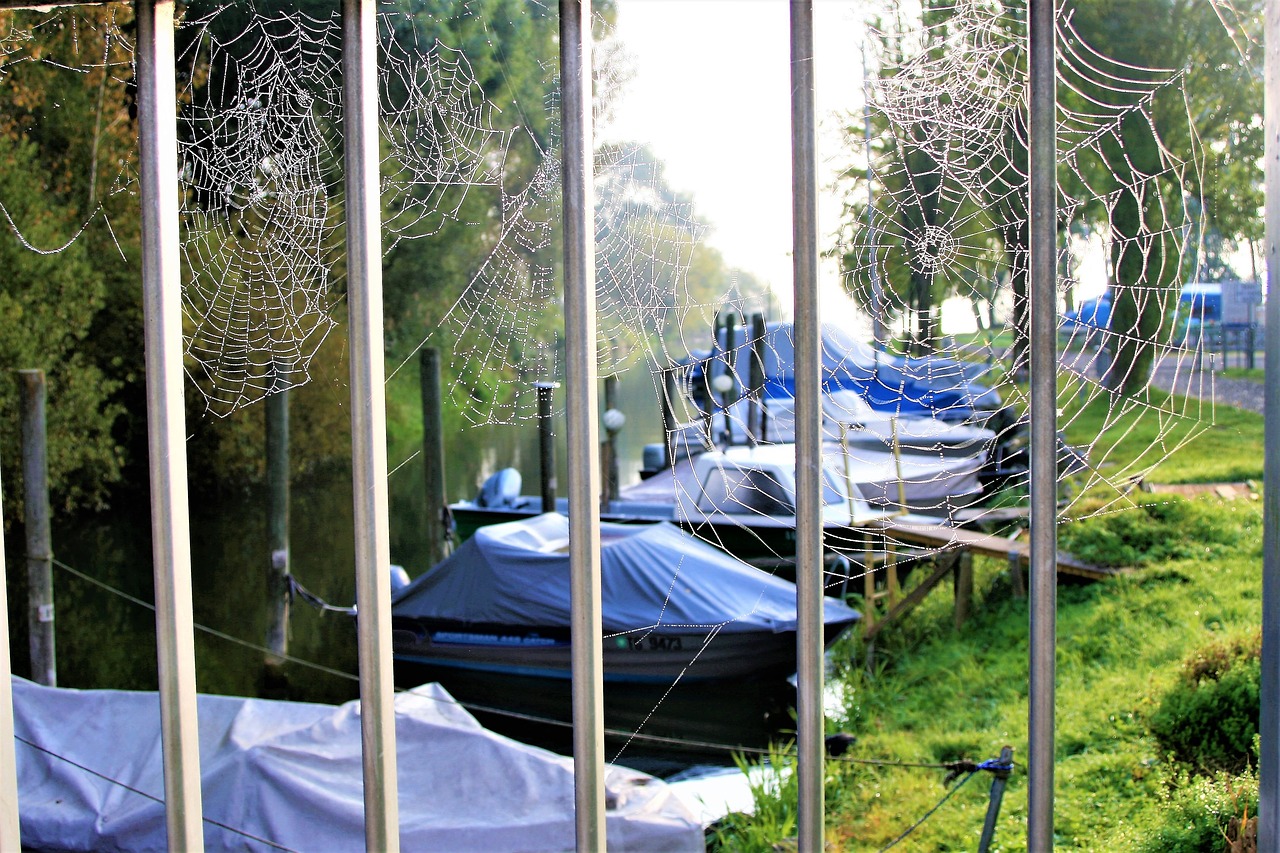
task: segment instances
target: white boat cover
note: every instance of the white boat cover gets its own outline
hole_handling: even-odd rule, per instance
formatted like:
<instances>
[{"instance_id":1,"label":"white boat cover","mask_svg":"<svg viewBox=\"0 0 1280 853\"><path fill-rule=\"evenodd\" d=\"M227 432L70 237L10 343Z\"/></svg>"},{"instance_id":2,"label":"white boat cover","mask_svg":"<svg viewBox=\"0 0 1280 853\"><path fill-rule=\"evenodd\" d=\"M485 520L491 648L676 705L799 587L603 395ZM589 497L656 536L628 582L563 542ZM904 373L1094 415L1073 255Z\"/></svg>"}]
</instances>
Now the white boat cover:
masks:
<instances>
[{"instance_id":1,"label":"white boat cover","mask_svg":"<svg viewBox=\"0 0 1280 853\"><path fill-rule=\"evenodd\" d=\"M668 523L636 525L602 523L601 528L602 626L608 634L658 627L717 628L722 632L793 631L797 628L795 585L748 565ZM570 578L567 519L561 514L548 513L533 518L482 527L447 558L393 597L392 615L496 625L539 627L567 627L570 623ZM856 621L860 614L837 600L825 599L824 622L834 625Z\"/></svg>"},{"instance_id":2,"label":"white boat cover","mask_svg":"<svg viewBox=\"0 0 1280 853\"><path fill-rule=\"evenodd\" d=\"M359 703L338 706L202 695L198 699L205 845L209 851L365 851ZM47 688L14 678L13 689L23 849L71 851L166 851L159 699L157 693ZM483 728L438 685L432 683L395 697L399 790L400 842L403 850L494 851L569 851L575 846L573 769L571 759L504 738ZM699 819L659 779L613 766L606 775L607 831L609 850L654 851L703 851Z\"/></svg>"}]
</instances>

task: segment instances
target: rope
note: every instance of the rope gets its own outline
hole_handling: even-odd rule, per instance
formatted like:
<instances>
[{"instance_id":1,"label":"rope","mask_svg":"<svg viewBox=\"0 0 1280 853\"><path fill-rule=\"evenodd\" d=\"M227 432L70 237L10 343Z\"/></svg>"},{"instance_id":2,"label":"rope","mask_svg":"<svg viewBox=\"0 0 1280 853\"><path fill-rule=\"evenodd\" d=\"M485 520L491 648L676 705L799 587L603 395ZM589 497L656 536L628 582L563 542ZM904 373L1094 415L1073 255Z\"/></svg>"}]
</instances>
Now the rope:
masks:
<instances>
[{"instance_id":1,"label":"rope","mask_svg":"<svg viewBox=\"0 0 1280 853\"><path fill-rule=\"evenodd\" d=\"M290 574L286 576L291 596L296 593L300 598L323 612L331 612L349 616L356 616L357 609L354 605L350 607L342 607L331 605L317 595L308 590L298 581L294 575Z\"/></svg>"},{"instance_id":2,"label":"rope","mask_svg":"<svg viewBox=\"0 0 1280 853\"><path fill-rule=\"evenodd\" d=\"M259 644L251 642L195 622L194 628L215 637L252 650L270 654L289 662L347 680L359 682L358 676L348 672L286 654L280 655ZM53 564L73 575L106 591L154 612L156 607L153 603L145 601L84 573L54 558Z\"/></svg>"}]
</instances>

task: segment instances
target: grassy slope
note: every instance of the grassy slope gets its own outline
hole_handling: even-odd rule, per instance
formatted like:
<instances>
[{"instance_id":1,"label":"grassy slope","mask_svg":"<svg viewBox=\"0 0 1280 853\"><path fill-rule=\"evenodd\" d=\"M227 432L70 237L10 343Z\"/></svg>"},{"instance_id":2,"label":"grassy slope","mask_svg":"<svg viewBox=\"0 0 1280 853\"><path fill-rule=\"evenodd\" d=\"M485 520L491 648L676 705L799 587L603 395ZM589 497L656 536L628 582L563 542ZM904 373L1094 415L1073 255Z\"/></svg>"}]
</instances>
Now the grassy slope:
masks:
<instances>
[{"instance_id":1,"label":"grassy slope","mask_svg":"<svg viewBox=\"0 0 1280 853\"><path fill-rule=\"evenodd\" d=\"M1115 405L1106 394L1081 407L1068 402L1059 420L1070 444L1091 445L1090 460L1111 478L1118 467L1133 472L1150 470L1145 477L1148 482L1171 483L1224 482L1262 478L1262 416L1221 405L1213 409L1192 400L1149 388L1147 401L1129 406ZM1070 399L1070 394L1060 394L1059 399Z\"/></svg>"},{"instance_id":2,"label":"grassy slope","mask_svg":"<svg viewBox=\"0 0 1280 853\"><path fill-rule=\"evenodd\" d=\"M1058 848L1088 850L1179 850L1160 827L1185 822L1187 770L1163 755L1145 721L1177 677L1182 658L1212 639L1256 629L1260 617L1261 505L1257 500L1155 498L1154 520L1133 525L1129 513L1111 514L1064 530L1064 539L1083 548L1107 542L1106 536L1155 532L1143 549L1155 561L1111 582L1059 588L1055 828ZM849 754L864 757L925 762L994 758L1004 744L1012 745L1018 762L1026 759L1028 616L1026 601L1013 598L1003 564L976 560L978 602L970 622L958 632L951 627L950 592L943 584L906 622L884 634L877 652L880 672L869 678L856 663L842 676L848 699L845 719L830 719L831 729L853 732L860 738ZM827 789L828 836L836 850L879 850L927 812L945 794L940 770L870 767L832 761ZM1261 475L1261 419L1219 407L1216 424L1157 467L1149 479L1170 482L1257 478ZM975 850L986 809L990 776L978 774L903 843L901 850ZM1025 850L1026 778L1023 764L1010 780L993 850ZM765 850L781 836L791 806L769 798L749 828L724 843L725 850ZM1137 452L1151 440L1144 416L1112 452ZM1095 430L1097 414L1076 419L1074 428ZM862 660L856 638L843 650L846 660Z\"/></svg>"}]
</instances>

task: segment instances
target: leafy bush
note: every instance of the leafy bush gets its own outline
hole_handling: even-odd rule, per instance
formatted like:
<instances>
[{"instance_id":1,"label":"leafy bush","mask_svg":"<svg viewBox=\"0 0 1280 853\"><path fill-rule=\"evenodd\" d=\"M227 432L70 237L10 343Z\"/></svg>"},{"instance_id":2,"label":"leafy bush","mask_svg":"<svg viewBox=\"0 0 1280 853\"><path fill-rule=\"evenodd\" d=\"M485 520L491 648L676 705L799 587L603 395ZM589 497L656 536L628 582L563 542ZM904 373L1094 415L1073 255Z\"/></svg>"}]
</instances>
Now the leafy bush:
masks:
<instances>
[{"instance_id":1,"label":"leafy bush","mask_svg":"<svg viewBox=\"0 0 1280 853\"><path fill-rule=\"evenodd\" d=\"M1145 853L1201 853L1255 849L1248 846L1244 838L1256 833L1256 818L1258 803L1258 784L1256 775L1250 772L1238 776L1223 773L1210 777L1184 778L1175 779L1162 797L1162 807L1152 813L1151 823L1143 822L1126 827L1114 842L1116 848Z\"/></svg>"},{"instance_id":2,"label":"leafy bush","mask_svg":"<svg viewBox=\"0 0 1280 853\"><path fill-rule=\"evenodd\" d=\"M1087 563L1106 567L1139 566L1151 563L1196 557L1210 557L1223 548L1236 546L1239 540L1240 524L1224 518L1221 510L1204 503L1173 495L1141 495L1132 506L1103 515L1079 518L1063 525L1059 531L1059 546ZM1081 508L1084 516L1095 508L1086 505Z\"/></svg>"},{"instance_id":3,"label":"leafy bush","mask_svg":"<svg viewBox=\"0 0 1280 853\"><path fill-rule=\"evenodd\" d=\"M1159 707L1150 717L1149 724L1160 743L1178 759L1202 770L1241 770L1247 766L1253 754L1253 743L1259 729L1260 631L1209 644L1199 649L1184 661L1179 680L1165 695Z\"/></svg>"}]
</instances>

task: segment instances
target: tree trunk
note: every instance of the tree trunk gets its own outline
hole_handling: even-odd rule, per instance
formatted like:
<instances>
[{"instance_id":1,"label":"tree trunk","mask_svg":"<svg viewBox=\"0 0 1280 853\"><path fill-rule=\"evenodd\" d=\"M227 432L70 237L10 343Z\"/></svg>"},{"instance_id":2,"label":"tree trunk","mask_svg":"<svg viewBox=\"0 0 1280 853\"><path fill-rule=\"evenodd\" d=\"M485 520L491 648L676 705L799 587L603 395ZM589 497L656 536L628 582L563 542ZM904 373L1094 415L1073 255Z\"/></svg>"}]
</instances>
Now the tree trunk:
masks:
<instances>
[{"instance_id":1,"label":"tree trunk","mask_svg":"<svg viewBox=\"0 0 1280 853\"><path fill-rule=\"evenodd\" d=\"M1166 320L1175 295L1180 255L1174 230L1181 226L1180 205L1169 201L1180 197L1181 189L1175 186L1166 191L1158 185L1161 162L1159 144L1140 115L1125 119L1122 128L1123 147L1109 154L1116 175L1127 174L1128 184L1121 188L1111 215L1111 253L1115 278L1108 335L1112 353L1111 366L1103 381L1104 387L1131 397L1144 389L1149 382L1157 348L1167 342L1171 324Z\"/></svg>"},{"instance_id":2,"label":"tree trunk","mask_svg":"<svg viewBox=\"0 0 1280 853\"><path fill-rule=\"evenodd\" d=\"M1178 253L1174 237L1167 228L1158 199L1147 202L1145 212L1137 191L1124 190L1112 214L1112 252L1115 274L1108 338L1112 353L1111 366L1104 379L1104 387L1128 396L1140 393L1149 383L1157 349L1166 342L1171 327L1166 317L1173 300L1177 277Z\"/></svg>"},{"instance_id":3,"label":"tree trunk","mask_svg":"<svg viewBox=\"0 0 1280 853\"><path fill-rule=\"evenodd\" d=\"M1028 219L1024 216L1019 218L1007 217L1002 227L1004 244L1009 270L1009 284L1012 295L1012 314L1011 318L1012 344L1006 364L1012 377L1016 379L1025 379L1029 374L1029 333L1028 265L1030 232Z\"/></svg>"}]
</instances>

